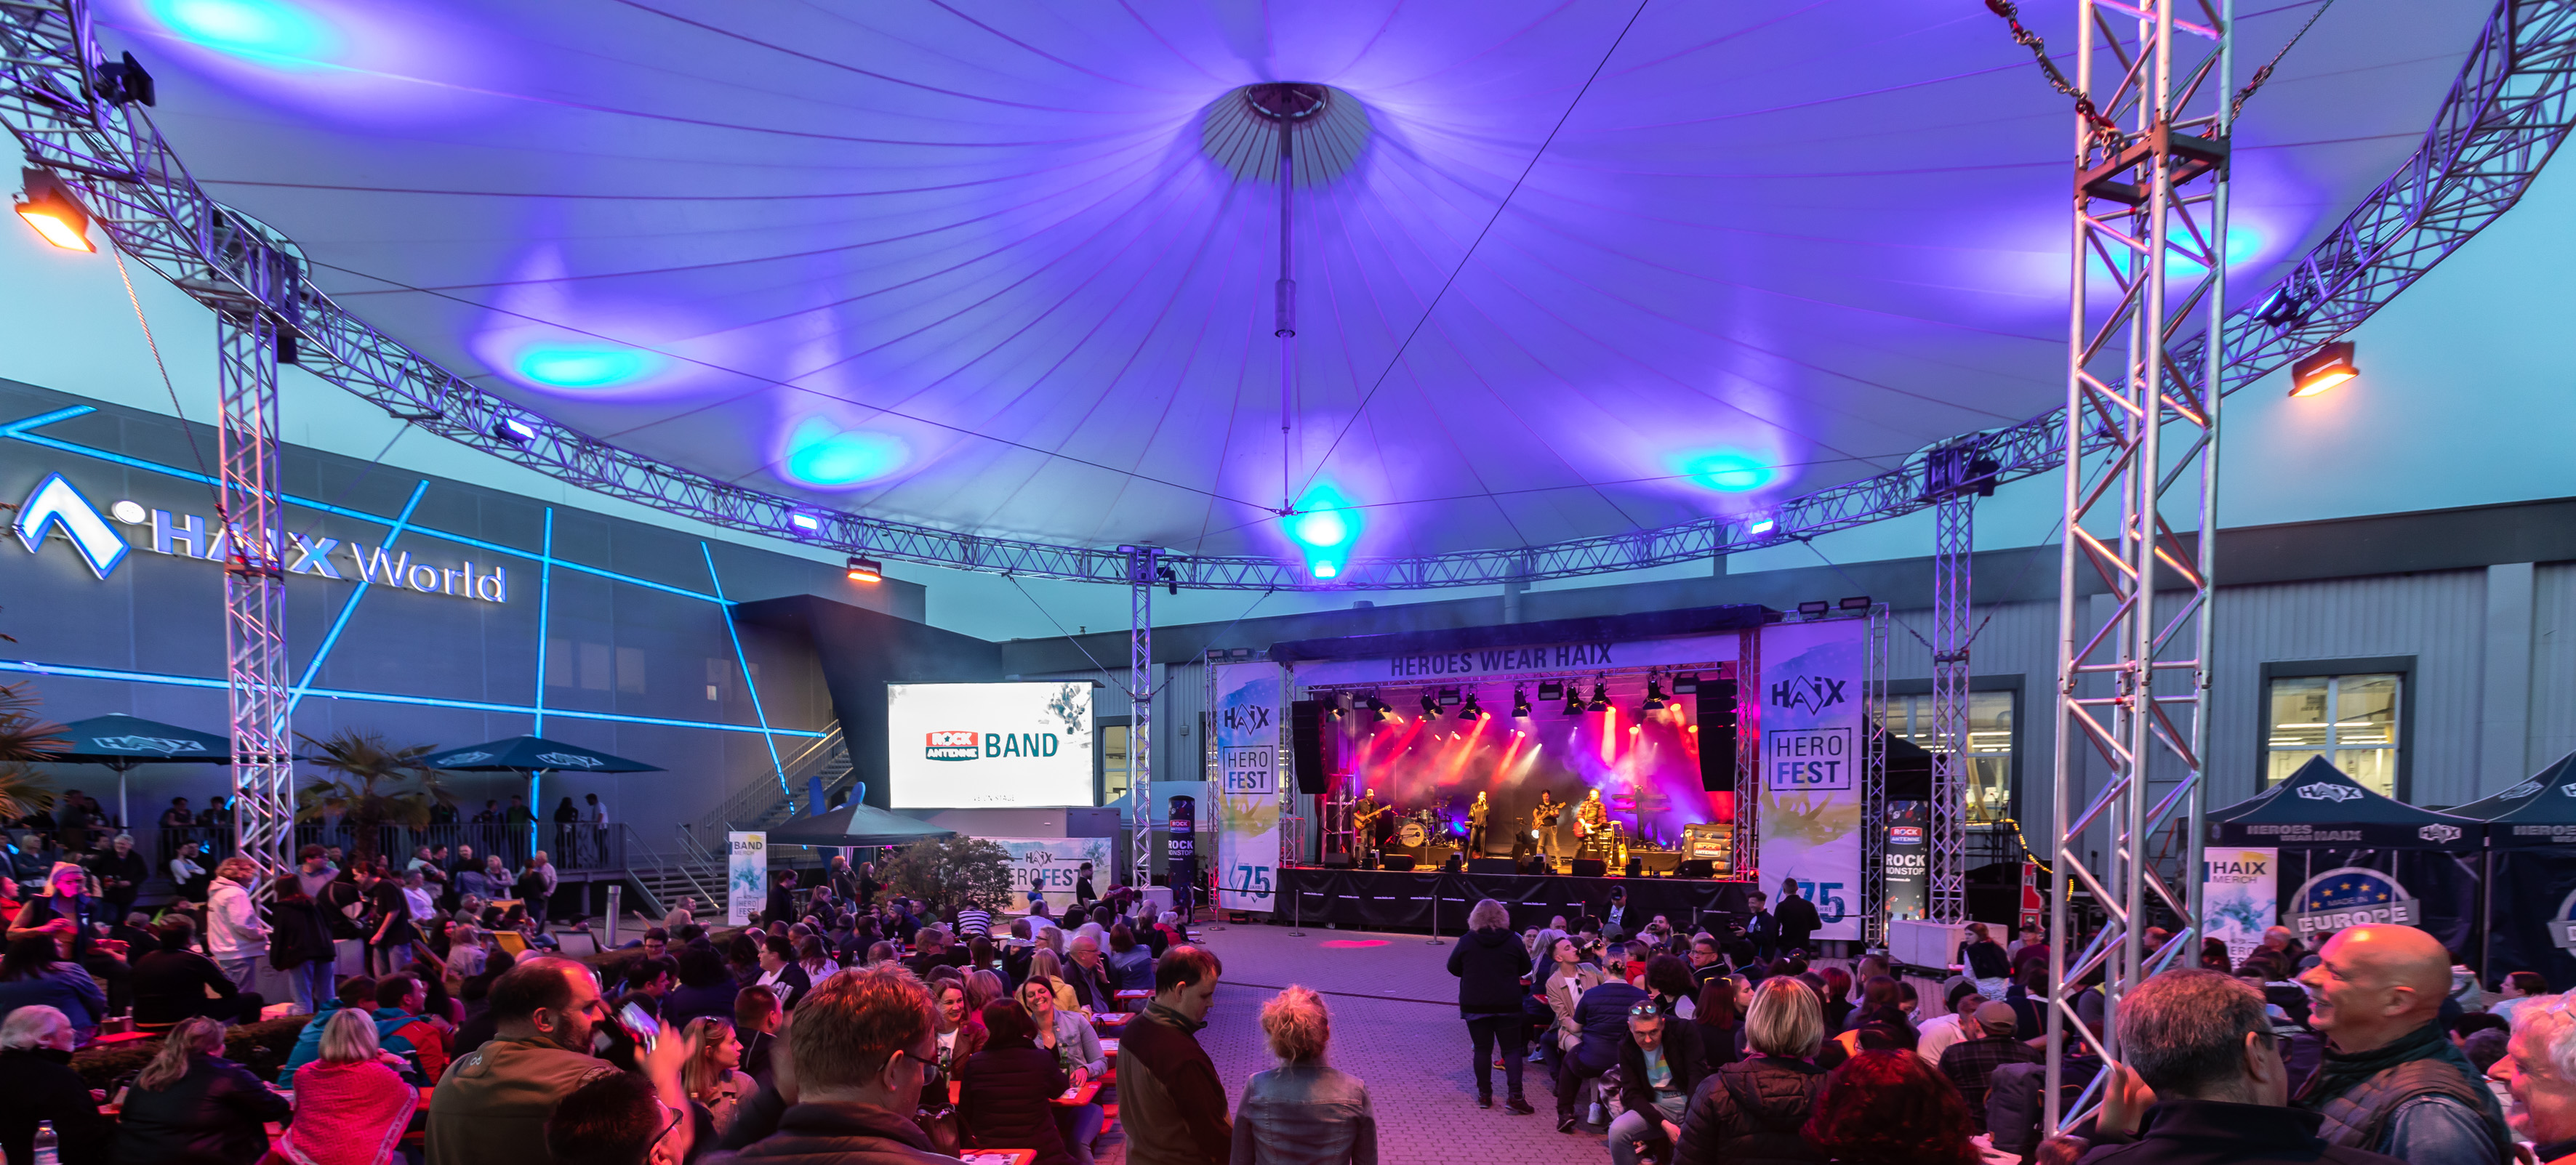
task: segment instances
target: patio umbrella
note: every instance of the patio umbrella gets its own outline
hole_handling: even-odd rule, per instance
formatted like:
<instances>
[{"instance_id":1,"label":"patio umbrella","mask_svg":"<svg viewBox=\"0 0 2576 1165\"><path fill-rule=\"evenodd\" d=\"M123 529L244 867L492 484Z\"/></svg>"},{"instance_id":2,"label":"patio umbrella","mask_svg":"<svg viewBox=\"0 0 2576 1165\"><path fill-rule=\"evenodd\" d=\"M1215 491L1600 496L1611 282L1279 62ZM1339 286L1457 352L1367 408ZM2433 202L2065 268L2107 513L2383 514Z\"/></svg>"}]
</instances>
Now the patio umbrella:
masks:
<instances>
[{"instance_id":1,"label":"patio umbrella","mask_svg":"<svg viewBox=\"0 0 2576 1165\"><path fill-rule=\"evenodd\" d=\"M666 771L660 767L540 737L522 735L436 752L422 758L421 764L429 768L450 771L484 772L503 771L527 773L531 815L540 815L537 774L544 771L627 772Z\"/></svg>"},{"instance_id":2,"label":"patio umbrella","mask_svg":"<svg viewBox=\"0 0 2576 1165\"><path fill-rule=\"evenodd\" d=\"M100 763L119 774L119 819L131 826L127 803L127 772L137 764L166 762L230 764L230 738L125 714L109 714L64 724L61 735L66 747L44 758L55 763Z\"/></svg>"}]
</instances>

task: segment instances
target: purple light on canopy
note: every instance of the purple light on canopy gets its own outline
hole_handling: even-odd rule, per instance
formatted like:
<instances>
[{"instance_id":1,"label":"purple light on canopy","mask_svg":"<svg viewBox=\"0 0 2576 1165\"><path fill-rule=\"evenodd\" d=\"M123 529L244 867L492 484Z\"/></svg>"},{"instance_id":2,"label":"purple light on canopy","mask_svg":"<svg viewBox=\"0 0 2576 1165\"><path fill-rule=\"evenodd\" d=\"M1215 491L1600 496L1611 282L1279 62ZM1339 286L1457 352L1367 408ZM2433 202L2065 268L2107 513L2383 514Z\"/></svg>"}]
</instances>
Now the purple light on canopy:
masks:
<instances>
[{"instance_id":1,"label":"purple light on canopy","mask_svg":"<svg viewBox=\"0 0 2576 1165\"><path fill-rule=\"evenodd\" d=\"M504 39L461 21L452 6L389 0L100 0L98 24L140 39L137 50L148 62L178 64L262 103L290 105L327 121L382 123L448 119L471 109L494 110L506 97L495 84L516 69L517 55Z\"/></svg>"}]
</instances>

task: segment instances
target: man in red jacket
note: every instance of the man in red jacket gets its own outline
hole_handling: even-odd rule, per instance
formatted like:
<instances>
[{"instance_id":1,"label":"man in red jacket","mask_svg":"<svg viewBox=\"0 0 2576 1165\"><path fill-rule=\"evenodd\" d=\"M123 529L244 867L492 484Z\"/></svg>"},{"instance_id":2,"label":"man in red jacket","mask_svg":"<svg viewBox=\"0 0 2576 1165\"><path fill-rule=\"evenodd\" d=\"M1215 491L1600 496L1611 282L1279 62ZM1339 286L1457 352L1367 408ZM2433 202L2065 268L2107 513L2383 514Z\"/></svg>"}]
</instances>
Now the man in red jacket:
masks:
<instances>
[{"instance_id":1,"label":"man in red jacket","mask_svg":"<svg viewBox=\"0 0 2576 1165\"><path fill-rule=\"evenodd\" d=\"M1156 964L1155 995L1144 1012L1128 1024L1120 1044L1118 1071L1122 1118L1128 1141L1127 1161L1134 1165L1225 1165L1232 1157L1232 1134L1227 1099L1211 1059L1197 1041L1221 973L1221 963L1213 952L1185 944L1169 949Z\"/></svg>"}]
</instances>

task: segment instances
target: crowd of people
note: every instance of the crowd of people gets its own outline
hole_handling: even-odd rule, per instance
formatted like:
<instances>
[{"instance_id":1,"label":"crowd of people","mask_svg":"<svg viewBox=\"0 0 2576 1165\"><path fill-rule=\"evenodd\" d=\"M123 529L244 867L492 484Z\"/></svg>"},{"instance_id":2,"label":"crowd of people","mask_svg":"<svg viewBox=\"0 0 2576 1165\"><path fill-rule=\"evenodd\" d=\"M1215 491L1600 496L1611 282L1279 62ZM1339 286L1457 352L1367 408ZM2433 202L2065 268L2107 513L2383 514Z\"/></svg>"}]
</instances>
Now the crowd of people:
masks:
<instances>
[{"instance_id":1,"label":"crowd of people","mask_svg":"<svg viewBox=\"0 0 2576 1165\"><path fill-rule=\"evenodd\" d=\"M2510 973L2492 996L2429 934L2398 924L2349 928L2310 949L2278 927L2233 966L2223 943L2205 948L2202 966L2157 973L2106 1009L2097 983L2080 983L2067 1001L2062 1106L2084 1112L2090 1094L2105 1097L2097 1112L2063 1136L2044 1129L2051 951L2034 926L2011 951L1974 923L1936 1014L1876 955L1845 967L1813 963L1769 926L1681 936L1660 916L1630 933L1589 918L1513 933L1503 904L1479 902L1450 957L1481 1107L1494 1107L1493 1070L1504 1071L1506 1112L1528 1116L1523 1057L1549 1072L1559 1132L1605 1131L1612 1161L1696 1165L1743 1161L2024 1165L2327 1162L2343 1165L2504 1165L2517 1159L2576 1163L2576 1013L2533 971ZM2123 1050L2116 1064L2100 1054L2106 1031ZM2152 952L2171 940L2152 930L2143 937Z\"/></svg>"}]
</instances>

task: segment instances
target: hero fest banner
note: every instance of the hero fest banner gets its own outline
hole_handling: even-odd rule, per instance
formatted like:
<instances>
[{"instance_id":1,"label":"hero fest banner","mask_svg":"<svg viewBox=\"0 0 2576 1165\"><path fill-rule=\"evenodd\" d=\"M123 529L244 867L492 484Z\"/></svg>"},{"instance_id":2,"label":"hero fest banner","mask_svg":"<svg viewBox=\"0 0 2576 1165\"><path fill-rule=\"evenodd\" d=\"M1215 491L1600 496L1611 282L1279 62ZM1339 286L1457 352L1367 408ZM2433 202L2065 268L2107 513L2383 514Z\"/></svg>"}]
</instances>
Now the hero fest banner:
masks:
<instances>
[{"instance_id":1,"label":"hero fest banner","mask_svg":"<svg viewBox=\"0 0 2576 1165\"><path fill-rule=\"evenodd\" d=\"M1859 940L1862 910L1877 905L1860 903L1863 817L1861 767L1864 762L1867 620L1849 619L1773 625L1762 631L1759 730L1762 782L1759 793L1759 872L1766 891L1775 893L1784 876L1797 879L1799 894L1813 902L1824 925L1814 938Z\"/></svg>"},{"instance_id":2,"label":"hero fest banner","mask_svg":"<svg viewBox=\"0 0 2576 1165\"><path fill-rule=\"evenodd\" d=\"M1275 911L1276 867L1279 855L1280 791L1284 712L1282 670L1275 664L1264 662L1211 666L1212 710L1220 771L1216 776L1218 832L1216 874L1220 909Z\"/></svg>"}]
</instances>

